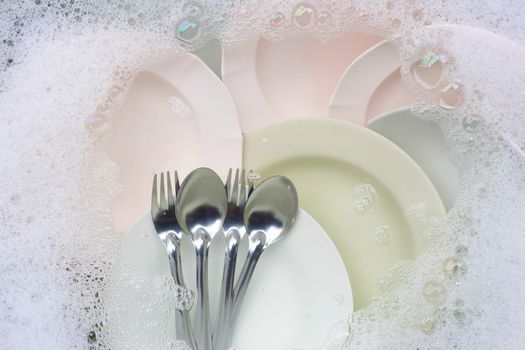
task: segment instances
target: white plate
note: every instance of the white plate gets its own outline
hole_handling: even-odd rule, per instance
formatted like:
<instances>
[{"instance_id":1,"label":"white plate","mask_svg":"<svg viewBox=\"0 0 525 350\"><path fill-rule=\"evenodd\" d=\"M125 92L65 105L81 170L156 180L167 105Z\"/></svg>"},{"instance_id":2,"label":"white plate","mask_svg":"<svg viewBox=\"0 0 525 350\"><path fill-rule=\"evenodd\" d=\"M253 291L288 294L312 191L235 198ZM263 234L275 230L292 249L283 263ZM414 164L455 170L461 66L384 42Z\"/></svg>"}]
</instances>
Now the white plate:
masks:
<instances>
[{"instance_id":1,"label":"white plate","mask_svg":"<svg viewBox=\"0 0 525 350\"><path fill-rule=\"evenodd\" d=\"M125 233L149 208L152 174L156 172L176 169L183 175L200 166L207 166L219 172L225 172L228 168L241 166L242 137L234 104L224 84L202 61L192 54L182 53L163 63L152 67L138 74L131 87L122 106L115 114L111 137L107 146L107 150L111 158L118 163L123 191L114 204L113 215L115 230Z\"/></svg>"},{"instance_id":2,"label":"white plate","mask_svg":"<svg viewBox=\"0 0 525 350\"><path fill-rule=\"evenodd\" d=\"M344 264L331 240L319 225L304 211L300 210L295 225L287 237L267 250L261 258L252 280L239 317L237 332L233 342L236 349L257 350L284 350L290 347L309 348L322 342L335 321L343 319L353 311L352 292ZM138 273L148 280L160 275L169 276L170 272L164 247L156 235L150 215L146 215L127 233L122 242L122 251L125 261ZM224 239L218 234L219 239L213 240L210 252L210 303L212 320L215 320L216 308L221 280L224 249ZM143 303L149 303L142 295L136 297L132 290L120 290L110 287L108 293L119 297L112 298L114 307L128 308L139 300ZM195 281L191 277L195 276L193 247L186 239L182 247L185 282L193 287ZM139 321L131 310L126 316L116 313L120 318L113 318L113 322L117 322L121 333L126 334L126 326L132 331ZM145 330L151 334L142 335L143 339L153 338L159 329ZM244 261L245 246L239 257L239 264ZM120 299L124 305L117 305Z\"/></svg>"},{"instance_id":3,"label":"white plate","mask_svg":"<svg viewBox=\"0 0 525 350\"><path fill-rule=\"evenodd\" d=\"M264 39L252 38L239 45L223 48L222 69L222 77L234 99L240 120L241 127L244 132L290 118L309 116L327 117L329 100L344 69L361 53L379 41L380 37L358 32L349 32L328 43L322 43L318 40L309 36L297 36L278 42L271 42Z\"/></svg>"}]
</instances>

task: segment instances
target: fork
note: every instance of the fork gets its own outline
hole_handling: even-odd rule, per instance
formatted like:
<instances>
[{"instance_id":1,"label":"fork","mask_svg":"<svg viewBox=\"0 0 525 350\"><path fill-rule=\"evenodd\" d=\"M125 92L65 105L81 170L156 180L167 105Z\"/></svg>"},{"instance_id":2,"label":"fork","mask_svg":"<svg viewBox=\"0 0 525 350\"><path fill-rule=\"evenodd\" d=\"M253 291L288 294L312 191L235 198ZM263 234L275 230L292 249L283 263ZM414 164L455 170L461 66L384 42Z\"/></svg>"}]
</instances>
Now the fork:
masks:
<instances>
[{"instance_id":1,"label":"fork","mask_svg":"<svg viewBox=\"0 0 525 350\"><path fill-rule=\"evenodd\" d=\"M168 253L170 269L175 284L185 290L185 285L182 272L180 249L180 242L182 238L183 232L176 218L175 211L175 198L170 176L170 172L167 172L166 184L164 180L164 172L160 176L160 194L157 193L157 174L154 175L151 199L151 214L154 225L158 235L164 244ZM191 324L189 318L189 310L192 304L178 303L175 313L175 317L176 333L177 339L185 341L192 349L196 349L195 341L192 335ZM177 172L175 172L175 195L179 190L180 186Z\"/></svg>"},{"instance_id":2,"label":"fork","mask_svg":"<svg viewBox=\"0 0 525 350\"><path fill-rule=\"evenodd\" d=\"M234 283L237 255L239 244L246 233L246 228L244 224L243 214L247 196L251 191L246 189L245 174L244 168L240 173L239 179L239 169L236 169L234 182L231 182L232 172L230 168L226 182L227 200L227 211L225 220L223 226L223 230L226 240L223 273L216 329L213 339L213 350L225 350L230 346L232 330L231 331L232 324L231 320L233 315ZM251 180L248 186L252 187Z\"/></svg>"}]
</instances>

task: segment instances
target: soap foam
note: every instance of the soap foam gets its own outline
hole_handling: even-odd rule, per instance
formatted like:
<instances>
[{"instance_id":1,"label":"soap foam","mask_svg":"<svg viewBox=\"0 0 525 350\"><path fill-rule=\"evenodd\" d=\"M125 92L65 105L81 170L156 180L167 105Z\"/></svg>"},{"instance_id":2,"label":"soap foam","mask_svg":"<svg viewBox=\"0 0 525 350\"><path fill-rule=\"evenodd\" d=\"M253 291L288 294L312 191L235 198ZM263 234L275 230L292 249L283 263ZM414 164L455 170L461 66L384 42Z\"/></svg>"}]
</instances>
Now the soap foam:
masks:
<instances>
[{"instance_id":1,"label":"soap foam","mask_svg":"<svg viewBox=\"0 0 525 350\"><path fill-rule=\"evenodd\" d=\"M418 216L435 224L425 235L431 244L428 252L414 261L402 261L377 279L382 292L369 306L350 315L348 320L336 320L322 349L404 349L411 348L440 349L520 348L525 341L525 317L521 311L525 302L524 247L525 162L522 152L525 148L525 103L520 88L525 80L522 49L493 35L480 40L468 33L428 27L435 24L454 23L484 28L525 45L525 4L508 1L471 1L465 4L383 1L372 4L368 1L320 1L313 4L286 1L229 3L206 1L195 7L166 1L133 2L36 0L0 3L0 120L0 160L3 170L0 180L0 238L3 246L0 262L0 308L2 347L8 349L53 349L108 348L111 343L132 349L184 349L184 345L169 340L160 323L169 316L151 318L154 309L175 302L159 298L159 305L132 305L121 313L136 311L163 335L144 344L145 335L138 322L134 334L112 332L105 309L112 302L105 294L108 283L119 283L141 293L153 293L156 289L129 270L129 279L114 280L114 272L124 270L118 250L120 237L112 231L111 202L120 193L118 167L108 159L102 146L111 131L111 116L138 70L184 50L194 50L216 37L225 45L234 45L254 34L273 40L308 34L327 42L351 29L389 36L399 47L404 81L416 93L413 112L440 125L462 181L460 197L445 219L426 217L423 209ZM439 86L430 90L415 80L411 67L430 51L447 56ZM440 105L441 90L454 83L460 97L457 107ZM161 283L159 289L169 291L171 286Z\"/></svg>"}]
</instances>

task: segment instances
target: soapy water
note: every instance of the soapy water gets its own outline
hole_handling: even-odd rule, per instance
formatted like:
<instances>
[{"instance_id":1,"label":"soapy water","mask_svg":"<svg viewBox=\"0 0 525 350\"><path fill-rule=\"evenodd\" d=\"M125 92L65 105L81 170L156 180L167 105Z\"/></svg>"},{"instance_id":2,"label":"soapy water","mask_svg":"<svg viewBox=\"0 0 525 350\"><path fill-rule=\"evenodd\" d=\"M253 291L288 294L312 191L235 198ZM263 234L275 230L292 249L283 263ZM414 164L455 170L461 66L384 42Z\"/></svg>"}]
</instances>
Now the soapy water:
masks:
<instances>
[{"instance_id":1,"label":"soapy water","mask_svg":"<svg viewBox=\"0 0 525 350\"><path fill-rule=\"evenodd\" d=\"M388 245L390 238L390 227L386 225L381 225L376 228L373 233L373 239L378 246L383 246Z\"/></svg>"},{"instance_id":2,"label":"soapy water","mask_svg":"<svg viewBox=\"0 0 525 350\"><path fill-rule=\"evenodd\" d=\"M367 211L372 207L373 207L377 198L377 193L374 187L370 184L364 184L358 186L354 188L353 193L353 198L352 205L353 209L359 213L363 213Z\"/></svg>"},{"instance_id":3,"label":"soapy water","mask_svg":"<svg viewBox=\"0 0 525 350\"><path fill-rule=\"evenodd\" d=\"M385 35L399 46L402 78L416 96L411 110L420 117L437 123L441 128L452 158L461 174L461 194L445 219L428 217L422 207L409 214L434 224L425 234L429 242L428 252L413 261L401 261L376 280L381 293L370 305L351 314L347 320L336 320L323 345L312 344L312 349L519 349L525 342L525 315L521 311L525 303L525 238L525 160L522 152L525 148L525 104L521 88L525 79L525 69L521 63L525 52L524 3L472 1L462 4L383 1L371 5L368 1L270 2L170 2L62 1L38 0L23 2L0 2L0 117L2 124L0 131L0 216L2 245L0 263L0 323L1 349L101 349L113 346L134 349L185 349L185 345L172 339L168 331L170 314L158 310L173 310L176 287L170 281L146 280L124 265L119 254L119 235L112 230L111 203L121 190L117 165L107 157L103 145L111 133L111 115L125 96L128 85L141 68L164 60L180 51L196 49L214 37L226 45L235 45L253 34L273 41L298 35L312 35L327 43L350 29ZM109 285L121 285L146 301L152 292L157 303L145 302L121 310L106 291ZM438 25L447 23L475 26L497 33L479 39L470 31L457 32ZM130 315L141 321L125 329L118 328L118 318ZM183 113L186 106L172 99L173 113ZM156 329L157 337L149 338L147 329ZM111 316L104 311L115 304Z\"/></svg>"}]
</instances>

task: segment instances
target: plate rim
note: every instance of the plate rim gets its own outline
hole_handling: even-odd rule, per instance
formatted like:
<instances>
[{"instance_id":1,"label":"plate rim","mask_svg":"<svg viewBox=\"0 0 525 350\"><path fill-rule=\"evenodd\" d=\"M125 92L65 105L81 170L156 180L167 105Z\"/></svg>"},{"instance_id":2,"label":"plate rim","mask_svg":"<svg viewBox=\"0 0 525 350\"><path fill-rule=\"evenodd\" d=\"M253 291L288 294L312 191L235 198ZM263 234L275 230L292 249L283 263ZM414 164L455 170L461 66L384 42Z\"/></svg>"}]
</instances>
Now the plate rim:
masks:
<instances>
[{"instance_id":1,"label":"plate rim","mask_svg":"<svg viewBox=\"0 0 525 350\"><path fill-rule=\"evenodd\" d=\"M383 136L369 129L350 122L343 121L336 119L305 118L288 120L252 131L245 134L244 145L243 164L248 164L255 172L259 168L266 168L293 158L308 157L316 157L327 158L344 162L360 168L380 182L390 193L403 210L408 210L412 205L422 202L414 199L420 197L419 193L425 193L428 201L424 201L429 214L438 217L443 217L447 214L442 200L431 181L415 161L398 146ZM393 174L392 169L407 174L411 180L400 189L393 179L400 176ZM421 237L415 237L415 249L418 254L424 251L427 245ZM326 135L324 142L314 142L303 136L308 134L318 136L320 132ZM407 220L412 232L417 231L415 222ZM289 139L278 139L284 135L296 135L293 141ZM377 163L373 166L366 158L378 159ZM401 160L404 166L395 166L396 160ZM367 152L360 152L363 148ZM383 151L390 152L386 155ZM294 148L290 147L293 142ZM383 171L388 169L388 173Z\"/></svg>"}]
</instances>

